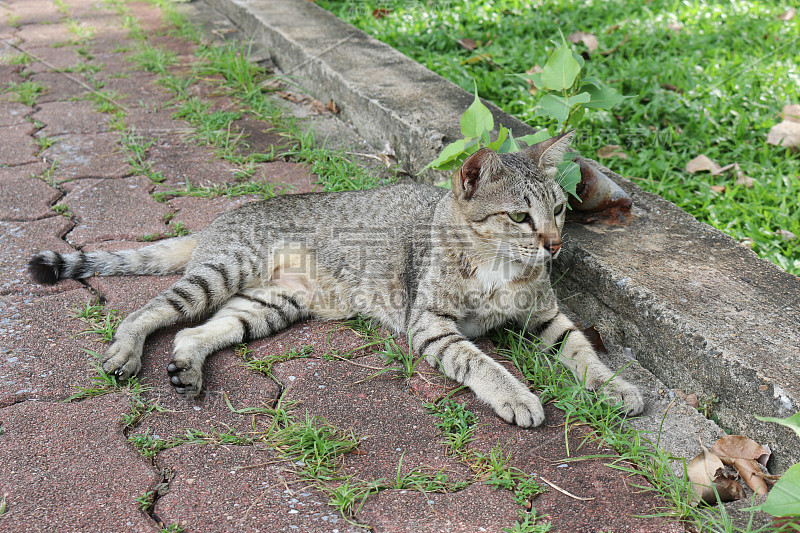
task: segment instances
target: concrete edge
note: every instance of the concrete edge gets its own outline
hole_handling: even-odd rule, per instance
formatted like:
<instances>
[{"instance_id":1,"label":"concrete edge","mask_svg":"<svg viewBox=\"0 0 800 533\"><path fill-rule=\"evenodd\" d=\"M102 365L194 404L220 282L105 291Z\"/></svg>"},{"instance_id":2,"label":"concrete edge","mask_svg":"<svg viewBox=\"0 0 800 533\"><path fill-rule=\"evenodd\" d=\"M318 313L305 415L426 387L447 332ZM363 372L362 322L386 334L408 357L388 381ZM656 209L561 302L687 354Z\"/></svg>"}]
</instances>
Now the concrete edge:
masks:
<instances>
[{"instance_id":1,"label":"concrete edge","mask_svg":"<svg viewBox=\"0 0 800 533\"><path fill-rule=\"evenodd\" d=\"M561 297L581 318L594 322L609 341L632 348L641 364L669 386L719 401L714 411L723 426L770 445L774 452L772 466L779 471L800 460L800 445L792 431L755 421L751 414L785 417L794 413L800 404L800 376L797 363L800 358L800 280L745 250L729 237L697 221L672 204L598 165L634 199L634 220L626 229L569 224L569 248L555 267L564 275L560 282ZM265 3L251 0L205 0L233 21L244 33L271 52L273 62L297 84L321 100L333 99L341 109L340 117L352 123L360 135L380 150L388 142L409 171L417 171L435 157L443 146L460 137L459 118L473 97L385 44L379 42L305 0L279 0ZM534 130L490 104L496 123L510 127L515 135L524 135ZM719 434L713 425L697 414L696 426L689 430ZM674 265L677 275L664 276L665 264ZM667 450L688 458L687 449ZM428 173L421 178L430 182L438 177ZM685 250L685 241L691 241L694 250Z\"/></svg>"}]
</instances>

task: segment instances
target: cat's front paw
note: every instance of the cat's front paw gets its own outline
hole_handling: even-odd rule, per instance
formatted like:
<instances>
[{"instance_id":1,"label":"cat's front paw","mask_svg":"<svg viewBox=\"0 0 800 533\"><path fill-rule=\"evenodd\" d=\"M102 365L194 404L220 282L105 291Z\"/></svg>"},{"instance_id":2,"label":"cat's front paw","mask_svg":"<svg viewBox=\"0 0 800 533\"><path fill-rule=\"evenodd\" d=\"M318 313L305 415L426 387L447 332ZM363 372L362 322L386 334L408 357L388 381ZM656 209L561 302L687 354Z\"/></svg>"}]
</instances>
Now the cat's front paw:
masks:
<instances>
[{"instance_id":1,"label":"cat's front paw","mask_svg":"<svg viewBox=\"0 0 800 533\"><path fill-rule=\"evenodd\" d=\"M190 360L186 361L173 358L167 368L168 374L170 377L170 383L178 394L186 399L192 399L199 395L202 389L203 377L201 368Z\"/></svg>"},{"instance_id":2,"label":"cat's front paw","mask_svg":"<svg viewBox=\"0 0 800 533\"><path fill-rule=\"evenodd\" d=\"M121 380L126 380L137 374L141 369L141 359L142 347L126 339L118 339L112 343L101 359L101 366L103 371Z\"/></svg>"},{"instance_id":3,"label":"cat's front paw","mask_svg":"<svg viewBox=\"0 0 800 533\"><path fill-rule=\"evenodd\" d=\"M619 378L614 378L608 385L604 391L612 403L621 404L624 412L629 415L640 415L644 410L645 405L643 396L637 387Z\"/></svg>"},{"instance_id":4,"label":"cat's front paw","mask_svg":"<svg viewBox=\"0 0 800 533\"><path fill-rule=\"evenodd\" d=\"M517 425L524 428L539 426L544 420L544 412L539 398L534 394L523 387L516 391L504 398L499 398L492 403L493 408L500 418L509 423Z\"/></svg>"}]
</instances>

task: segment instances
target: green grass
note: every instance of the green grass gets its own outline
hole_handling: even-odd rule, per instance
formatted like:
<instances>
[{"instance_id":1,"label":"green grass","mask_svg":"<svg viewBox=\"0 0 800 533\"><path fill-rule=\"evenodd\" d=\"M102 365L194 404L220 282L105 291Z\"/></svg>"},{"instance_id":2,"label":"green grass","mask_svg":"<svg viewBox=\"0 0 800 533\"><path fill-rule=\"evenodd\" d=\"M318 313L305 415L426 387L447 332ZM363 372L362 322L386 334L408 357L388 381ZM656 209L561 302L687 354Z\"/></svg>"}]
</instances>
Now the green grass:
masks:
<instances>
[{"instance_id":1,"label":"green grass","mask_svg":"<svg viewBox=\"0 0 800 533\"><path fill-rule=\"evenodd\" d=\"M65 204L60 203L52 206L51 209L58 214L65 217L65 218L70 219L75 218L69 207Z\"/></svg>"},{"instance_id":2,"label":"green grass","mask_svg":"<svg viewBox=\"0 0 800 533\"><path fill-rule=\"evenodd\" d=\"M91 101L94 105L94 109L99 112L112 114L122 112L122 109L117 101L119 100L127 98L127 95L111 90L98 90L92 92L85 96L85 99Z\"/></svg>"},{"instance_id":3,"label":"green grass","mask_svg":"<svg viewBox=\"0 0 800 533\"><path fill-rule=\"evenodd\" d=\"M0 64L17 65L27 65L33 62L34 60L29 54L22 52L23 53L12 54L8 54L0 56Z\"/></svg>"},{"instance_id":4,"label":"green grass","mask_svg":"<svg viewBox=\"0 0 800 533\"><path fill-rule=\"evenodd\" d=\"M277 381L271 371L273 366L279 363L297 359L310 357L314 350L314 346L306 345L288 350L283 354L268 354L264 357L260 358L254 358L249 355L253 352L244 345L240 345L243 346L236 351L244 361L245 366L249 369L263 374Z\"/></svg>"},{"instance_id":5,"label":"green grass","mask_svg":"<svg viewBox=\"0 0 800 533\"><path fill-rule=\"evenodd\" d=\"M21 82L8 82L5 89L3 91L11 94L11 100L29 106L33 106L36 104L37 98L45 92L46 88L38 82L34 81L25 81Z\"/></svg>"},{"instance_id":6,"label":"green grass","mask_svg":"<svg viewBox=\"0 0 800 533\"><path fill-rule=\"evenodd\" d=\"M163 75L167 74L167 69L178 62L175 52L145 44L140 44L136 53L126 58L127 60L132 62L139 68L143 70Z\"/></svg>"},{"instance_id":7,"label":"green grass","mask_svg":"<svg viewBox=\"0 0 800 533\"><path fill-rule=\"evenodd\" d=\"M88 329L84 330L82 334L89 333L98 335L100 340L104 342L111 342L113 335L122 319L120 312L115 309L108 309L102 304L89 302L82 308L75 309L74 313L74 317L83 321L88 325ZM63 214L70 209L63 204L58 205L64 205ZM52 209L56 210L55 205Z\"/></svg>"},{"instance_id":8,"label":"green grass","mask_svg":"<svg viewBox=\"0 0 800 533\"><path fill-rule=\"evenodd\" d=\"M190 235L191 231L185 227L184 223L179 221L169 221L170 230L162 233L154 234L145 234L138 239L143 242L153 242L159 240L176 237Z\"/></svg>"},{"instance_id":9,"label":"green grass","mask_svg":"<svg viewBox=\"0 0 800 533\"><path fill-rule=\"evenodd\" d=\"M154 183L161 183L166 179L160 172L153 170L149 161L147 161L147 153L149 149L155 142L155 138L147 140L144 137L136 135L135 131L132 130L122 131L119 142L125 149L128 153L128 157L127 161L135 173L146 176Z\"/></svg>"},{"instance_id":10,"label":"green grass","mask_svg":"<svg viewBox=\"0 0 800 533\"><path fill-rule=\"evenodd\" d=\"M586 63L587 72L632 97L609 112L588 110L575 145L585 155L594 158L598 149L606 145L621 145L628 158L606 161L615 171L632 178L645 189L665 197L698 218L742 241L752 240L754 251L790 272L800 275L800 239L785 242L774 232L787 229L800 237L797 199L800 195L800 158L765 142L770 127L779 122L782 105L800 102L800 57L797 53L800 16L784 22L777 18L787 8L783 3L657 0L645 3L612 2L493 0L411 3L390 0L355 2L345 0L319 2L340 16L471 92L475 80L480 95L533 126L540 125L534 113L541 94L531 95L525 81L515 76L538 64L542 67L561 31L566 35L578 30L595 34L601 45ZM752 188L735 185L732 175L687 174L684 164L703 153L721 165L738 162L745 174L757 180ZM480 43L474 51L463 48L457 40L469 37ZM371 12L380 7L390 9L386 17L375 18ZM727 186L723 195L711 191L713 185ZM680 24L681 31L670 30L668 24ZM680 91L664 88L667 83Z\"/></svg>"}]
</instances>

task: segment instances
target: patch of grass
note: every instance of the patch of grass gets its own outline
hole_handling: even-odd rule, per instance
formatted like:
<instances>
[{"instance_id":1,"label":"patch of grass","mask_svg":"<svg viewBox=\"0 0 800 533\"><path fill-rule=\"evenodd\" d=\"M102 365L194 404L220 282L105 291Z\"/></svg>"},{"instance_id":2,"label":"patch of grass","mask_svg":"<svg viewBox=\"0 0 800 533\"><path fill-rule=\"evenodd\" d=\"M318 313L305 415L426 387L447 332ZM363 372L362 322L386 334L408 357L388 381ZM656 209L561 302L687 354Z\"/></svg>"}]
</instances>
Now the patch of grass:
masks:
<instances>
[{"instance_id":1,"label":"patch of grass","mask_svg":"<svg viewBox=\"0 0 800 533\"><path fill-rule=\"evenodd\" d=\"M166 179L160 172L153 170L149 161L147 161L147 152L157 139L152 139L146 140L144 137L136 135L134 130L127 130L121 136L119 142L127 151L129 155L127 161L131 166L135 173L146 176L155 183L161 183Z\"/></svg>"},{"instance_id":2,"label":"patch of grass","mask_svg":"<svg viewBox=\"0 0 800 533\"><path fill-rule=\"evenodd\" d=\"M75 36L75 38L69 42L74 45L82 44L90 40L94 37L96 31L94 28L87 26L76 20L72 19L68 19L65 23L66 28L68 32Z\"/></svg>"},{"instance_id":3,"label":"patch of grass","mask_svg":"<svg viewBox=\"0 0 800 533\"><path fill-rule=\"evenodd\" d=\"M177 523L173 523L166 526L161 529L159 533L184 533L186 530L185 526Z\"/></svg>"},{"instance_id":4,"label":"patch of grass","mask_svg":"<svg viewBox=\"0 0 800 533\"><path fill-rule=\"evenodd\" d=\"M532 508L531 512L518 511L519 517L516 523L510 528L503 528L502 531L508 533L546 533L550 531L552 527L551 522L542 522L540 521L548 515L538 515Z\"/></svg>"},{"instance_id":5,"label":"patch of grass","mask_svg":"<svg viewBox=\"0 0 800 533\"><path fill-rule=\"evenodd\" d=\"M0 64L15 65L26 65L30 64L35 60L28 54L23 52L16 54L9 54L0 56Z\"/></svg>"},{"instance_id":6,"label":"patch of grass","mask_svg":"<svg viewBox=\"0 0 800 533\"><path fill-rule=\"evenodd\" d=\"M8 12L6 16L6 23L10 26L14 28L18 28L21 26L20 19L21 19L20 15Z\"/></svg>"},{"instance_id":7,"label":"patch of grass","mask_svg":"<svg viewBox=\"0 0 800 533\"><path fill-rule=\"evenodd\" d=\"M109 113L114 114L122 111L121 107L116 101L127 98L127 95L115 91L99 90L90 93L84 97L87 100L91 101L94 105L95 110L102 113Z\"/></svg>"},{"instance_id":8,"label":"patch of grass","mask_svg":"<svg viewBox=\"0 0 800 533\"><path fill-rule=\"evenodd\" d=\"M55 187L56 183L55 177L55 173L58 167L58 161L54 160L47 169L43 171L41 175L38 177L50 185Z\"/></svg>"},{"instance_id":9,"label":"patch of grass","mask_svg":"<svg viewBox=\"0 0 800 533\"><path fill-rule=\"evenodd\" d=\"M56 72L83 73L88 74L95 74L102 70L103 65L93 64L82 62L78 63L78 64L68 67L60 69L56 69Z\"/></svg>"},{"instance_id":10,"label":"patch of grass","mask_svg":"<svg viewBox=\"0 0 800 533\"><path fill-rule=\"evenodd\" d=\"M243 349L238 349L237 354L243 358L245 366L249 369L263 374L277 381L277 379L271 374L272 367L276 364L296 359L311 357L315 347L308 345L303 345L286 351L284 354L269 354L263 358L254 358L250 356L251 350Z\"/></svg>"},{"instance_id":11,"label":"patch of grass","mask_svg":"<svg viewBox=\"0 0 800 533\"><path fill-rule=\"evenodd\" d=\"M169 225L171 229L170 231L158 234L146 234L139 238L140 241L145 242L153 242L159 240L176 237L189 235L192 231L185 227L184 223L179 221L170 221Z\"/></svg>"},{"instance_id":12,"label":"patch of grass","mask_svg":"<svg viewBox=\"0 0 800 533\"><path fill-rule=\"evenodd\" d=\"M474 439L473 435L477 419L475 415L461 404L448 398L436 403L424 404L428 412L439 419L434 423L443 432L446 445L452 453L457 454L464 451L467 444Z\"/></svg>"},{"instance_id":13,"label":"patch of grass","mask_svg":"<svg viewBox=\"0 0 800 533\"><path fill-rule=\"evenodd\" d=\"M162 75L167 74L167 68L177 63L177 55L172 51L146 44L140 44L137 51L126 59L134 64L141 69L147 71Z\"/></svg>"},{"instance_id":14,"label":"patch of grass","mask_svg":"<svg viewBox=\"0 0 800 533\"><path fill-rule=\"evenodd\" d=\"M11 100L29 106L33 106L36 104L37 98L45 92L46 88L38 82L34 81L24 81L22 82L8 82L3 92L11 93Z\"/></svg>"},{"instance_id":15,"label":"patch of grass","mask_svg":"<svg viewBox=\"0 0 800 533\"><path fill-rule=\"evenodd\" d=\"M39 146L39 150L40 154L43 151L59 142L58 139L53 138L44 136L34 138L34 142Z\"/></svg>"},{"instance_id":16,"label":"patch of grass","mask_svg":"<svg viewBox=\"0 0 800 533\"><path fill-rule=\"evenodd\" d=\"M313 417L307 414L303 421L293 421L286 426L276 430L269 435L269 442L282 454L296 463L300 468L299 472L302 477L312 479L321 482L333 479L341 461L341 456L356 449L358 445L358 440L351 432L339 430L320 417Z\"/></svg>"},{"instance_id":17,"label":"patch of grass","mask_svg":"<svg viewBox=\"0 0 800 533\"><path fill-rule=\"evenodd\" d=\"M111 341L118 325L122 321L122 317L119 311L115 309L107 309L105 305L97 303L88 302L83 309L75 309L74 317L84 321L90 328L80 333L83 334L88 333L98 335L100 340L107 343Z\"/></svg>"},{"instance_id":18,"label":"patch of grass","mask_svg":"<svg viewBox=\"0 0 800 533\"><path fill-rule=\"evenodd\" d=\"M70 220L74 218L74 216L67 205L62 203L51 206L51 209L58 214Z\"/></svg>"},{"instance_id":19,"label":"patch of grass","mask_svg":"<svg viewBox=\"0 0 800 533\"><path fill-rule=\"evenodd\" d=\"M137 449L142 456L151 459L162 451L186 444L240 445L244 446L253 444L254 437L237 433L232 429L225 432L205 432L194 429L186 429L182 435L165 438L161 438L151 434L149 427L145 432L130 435L128 439Z\"/></svg>"},{"instance_id":20,"label":"patch of grass","mask_svg":"<svg viewBox=\"0 0 800 533\"><path fill-rule=\"evenodd\" d=\"M559 31L566 35L578 30L597 35L601 45L586 63L587 74L602 80L630 97L610 112L589 109L579 127L575 146L583 155L596 158L597 150L607 145L619 145L628 158L609 161L615 172L632 177L643 189L659 194L699 219L748 244L762 257L795 274L800 274L800 239L784 240L776 232L787 229L800 237L800 217L796 217L796 200L800 195L800 159L765 142L770 127L779 122L782 105L800 102L800 60L795 52L800 18L784 21L777 18L787 7L780 3L732 3L661 0L637 4L549 0L545 3L519 0L493 0L417 3L377 0L354 3L348 0L327 0L319 4L470 92L475 81L480 95L515 116L536 126L542 124L536 114L541 92L532 95L525 80L515 76L543 63L557 44ZM752 188L736 184L734 175L688 174L684 169L686 162L703 153L721 165L738 162L745 174L757 180ZM460 38L473 38L479 46L471 51L458 43ZM379 7L387 11L380 19L371 15ZM722 195L711 190L710 186L726 186ZM581 45L574 46L578 53L587 50Z\"/></svg>"},{"instance_id":21,"label":"patch of grass","mask_svg":"<svg viewBox=\"0 0 800 533\"><path fill-rule=\"evenodd\" d=\"M153 197L158 201L164 201L171 197L184 196L190 196L203 198L230 197L249 195L259 196L263 199L268 199L276 196L275 185L265 180L259 181L229 184L224 183L205 186L199 186L193 185L187 180L183 188L179 189L173 189L166 191L160 191L153 193Z\"/></svg>"}]
</instances>

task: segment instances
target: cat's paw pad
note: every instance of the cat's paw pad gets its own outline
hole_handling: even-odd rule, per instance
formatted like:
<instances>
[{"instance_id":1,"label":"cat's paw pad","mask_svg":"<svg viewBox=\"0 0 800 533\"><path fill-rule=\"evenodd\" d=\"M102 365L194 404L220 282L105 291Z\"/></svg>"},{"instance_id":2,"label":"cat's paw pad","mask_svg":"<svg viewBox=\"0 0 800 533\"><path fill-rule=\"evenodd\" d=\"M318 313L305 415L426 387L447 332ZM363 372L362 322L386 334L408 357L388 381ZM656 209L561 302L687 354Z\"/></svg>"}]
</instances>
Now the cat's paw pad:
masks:
<instances>
[{"instance_id":1,"label":"cat's paw pad","mask_svg":"<svg viewBox=\"0 0 800 533\"><path fill-rule=\"evenodd\" d=\"M619 379L615 379L610 382L605 391L611 402L617 404L622 404L622 410L627 414L633 416L641 414L644 410L645 405L644 398L637 387L625 381Z\"/></svg>"},{"instance_id":2,"label":"cat's paw pad","mask_svg":"<svg viewBox=\"0 0 800 533\"><path fill-rule=\"evenodd\" d=\"M170 378L170 383L178 394L187 399L191 399L197 396L201 392L202 386L202 370L198 368L190 362L172 360L167 367L167 371Z\"/></svg>"},{"instance_id":3,"label":"cat's paw pad","mask_svg":"<svg viewBox=\"0 0 800 533\"><path fill-rule=\"evenodd\" d=\"M141 349L126 342L122 341L116 341L110 346L101 359L101 366L104 372L121 380L126 380L137 374L141 369Z\"/></svg>"},{"instance_id":4,"label":"cat's paw pad","mask_svg":"<svg viewBox=\"0 0 800 533\"><path fill-rule=\"evenodd\" d=\"M539 426L544 420L544 412L540 401L538 397L532 393L526 390L502 402L495 410L500 417L507 422L525 428Z\"/></svg>"}]
</instances>

